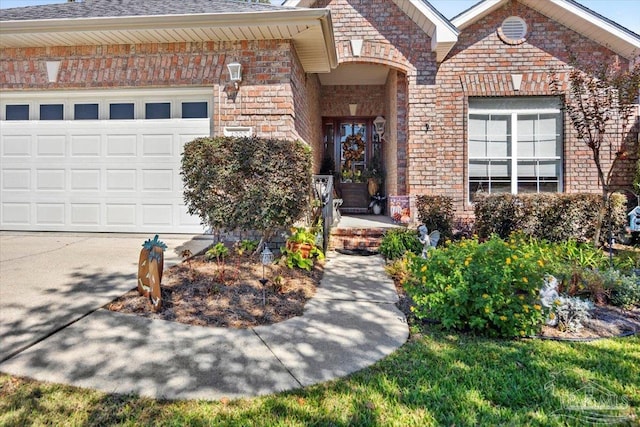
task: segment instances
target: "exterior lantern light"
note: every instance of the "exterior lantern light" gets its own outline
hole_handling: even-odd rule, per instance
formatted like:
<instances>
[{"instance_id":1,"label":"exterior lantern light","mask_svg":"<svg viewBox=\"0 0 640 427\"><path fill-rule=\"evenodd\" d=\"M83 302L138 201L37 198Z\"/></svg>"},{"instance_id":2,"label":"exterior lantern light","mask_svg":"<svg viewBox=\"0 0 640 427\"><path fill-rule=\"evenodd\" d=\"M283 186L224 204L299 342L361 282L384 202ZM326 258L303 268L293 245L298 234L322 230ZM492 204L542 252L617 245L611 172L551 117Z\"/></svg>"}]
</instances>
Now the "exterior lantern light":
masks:
<instances>
[{"instance_id":1,"label":"exterior lantern light","mask_svg":"<svg viewBox=\"0 0 640 427\"><path fill-rule=\"evenodd\" d=\"M266 305L266 293L265 286L268 281L265 277L265 266L272 264L274 259L274 255L265 243L265 249L260 253L260 258L262 265L262 279L258 280L262 284L262 288L263 306Z\"/></svg>"},{"instance_id":2,"label":"exterior lantern light","mask_svg":"<svg viewBox=\"0 0 640 427\"><path fill-rule=\"evenodd\" d=\"M378 116L374 121L375 130L379 137L380 138L381 138L385 131L385 127L386 121L382 116Z\"/></svg>"},{"instance_id":3,"label":"exterior lantern light","mask_svg":"<svg viewBox=\"0 0 640 427\"><path fill-rule=\"evenodd\" d=\"M239 87L239 84L242 80L242 66L239 62L235 62L227 64L228 72L229 70L230 79L234 84L236 91Z\"/></svg>"}]
</instances>

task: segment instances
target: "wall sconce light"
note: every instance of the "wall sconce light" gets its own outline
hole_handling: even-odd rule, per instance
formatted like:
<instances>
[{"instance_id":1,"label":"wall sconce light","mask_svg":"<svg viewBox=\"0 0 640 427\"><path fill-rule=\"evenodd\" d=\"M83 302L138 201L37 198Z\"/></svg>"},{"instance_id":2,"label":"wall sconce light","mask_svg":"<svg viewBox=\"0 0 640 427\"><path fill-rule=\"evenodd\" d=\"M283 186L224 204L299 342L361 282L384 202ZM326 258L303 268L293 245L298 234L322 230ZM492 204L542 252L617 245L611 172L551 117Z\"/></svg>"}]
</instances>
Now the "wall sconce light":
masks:
<instances>
[{"instance_id":1,"label":"wall sconce light","mask_svg":"<svg viewBox=\"0 0 640 427\"><path fill-rule=\"evenodd\" d=\"M356 103L354 104L349 104L350 115L353 116L355 116L357 111L358 104Z\"/></svg>"},{"instance_id":2,"label":"wall sconce light","mask_svg":"<svg viewBox=\"0 0 640 427\"><path fill-rule=\"evenodd\" d=\"M431 129L431 127L429 123L425 123L425 132L429 132Z\"/></svg>"},{"instance_id":3,"label":"wall sconce light","mask_svg":"<svg viewBox=\"0 0 640 427\"><path fill-rule=\"evenodd\" d=\"M386 121L382 116L377 116L373 123L375 128L375 130L381 140L381 138L385 131L385 127Z\"/></svg>"},{"instance_id":4,"label":"wall sconce light","mask_svg":"<svg viewBox=\"0 0 640 427\"><path fill-rule=\"evenodd\" d=\"M230 77L230 79L234 84L236 91L239 87L239 84L242 80L242 66L239 62L228 63L227 65Z\"/></svg>"}]
</instances>

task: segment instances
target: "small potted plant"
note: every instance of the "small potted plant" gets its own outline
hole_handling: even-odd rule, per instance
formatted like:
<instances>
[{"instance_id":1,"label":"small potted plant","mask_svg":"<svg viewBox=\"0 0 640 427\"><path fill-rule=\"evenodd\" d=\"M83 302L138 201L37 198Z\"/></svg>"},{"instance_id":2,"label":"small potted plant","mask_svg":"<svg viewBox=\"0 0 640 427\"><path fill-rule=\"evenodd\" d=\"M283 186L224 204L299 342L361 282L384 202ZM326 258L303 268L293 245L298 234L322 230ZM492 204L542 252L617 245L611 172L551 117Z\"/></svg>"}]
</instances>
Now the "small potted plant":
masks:
<instances>
[{"instance_id":1,"label":"small potted plant","mask_svg":"<svg viewBox=\"0 0 640 427\"><path fill-rule=\"evenodd\" d=\"M300 252L304 258L309 258L312 251L315 247L316 238L315 233L303 227L293 227L291 236L286 240L286 248L293 252Z\"/></svg>"}]
</instances>

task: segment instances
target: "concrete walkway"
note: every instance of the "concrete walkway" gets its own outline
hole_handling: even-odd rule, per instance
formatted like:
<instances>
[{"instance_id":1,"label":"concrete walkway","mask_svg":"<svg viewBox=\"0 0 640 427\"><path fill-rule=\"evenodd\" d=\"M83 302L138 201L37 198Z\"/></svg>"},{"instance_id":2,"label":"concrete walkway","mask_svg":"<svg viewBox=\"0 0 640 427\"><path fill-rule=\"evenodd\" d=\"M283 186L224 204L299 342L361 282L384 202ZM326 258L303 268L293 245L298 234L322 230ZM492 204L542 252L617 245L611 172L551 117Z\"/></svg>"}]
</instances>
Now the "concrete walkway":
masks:
<instances>
[{"instance_id":1,"label":"concrete walkway","mask_svg":"<svg viewBox=\"0 0 640 427\"><path fill-rule=\"evenodd\" d=\"M382 259L378 257L357 257L332 253L327 260L324 277L316 295L305 307L304 315L278 324L242 330L190 326L176 323L111 312L100 308L0 364L0 371L14 375L118 393L134 393L154 398L211 400L262 395L301 387L344 376L368 366L390 354L407 340L408 330L403 314L394 306L398 299L393 283L384 272ZM68 297L72 301L74 293L69 291ZM128 290L136 285L129 282Z\"/></svg>"}]
</instances>

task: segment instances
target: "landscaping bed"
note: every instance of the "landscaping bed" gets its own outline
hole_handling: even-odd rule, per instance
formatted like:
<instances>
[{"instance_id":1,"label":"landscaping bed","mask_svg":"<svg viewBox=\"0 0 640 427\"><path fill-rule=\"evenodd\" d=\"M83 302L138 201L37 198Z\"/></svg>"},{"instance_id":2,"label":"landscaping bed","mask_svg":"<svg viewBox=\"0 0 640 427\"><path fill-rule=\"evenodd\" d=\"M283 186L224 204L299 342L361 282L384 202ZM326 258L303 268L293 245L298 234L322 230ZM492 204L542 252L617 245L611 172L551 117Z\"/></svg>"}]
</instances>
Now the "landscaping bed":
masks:
<instances>
[{"instance_id":1,"label":"landscaping bed","mask_svg":"<svg viewBox=\"0 0 640 427\"><path fill-rule=\"evenodd\" d=\"M302 315L306 301L314 295L323 273L322 263L316 262L314 268L309 272L299 269L292 269L275 264L264 267L264 274L269 280L264 289L259 280L263 278L263 266L256 256L239 255L235 252L226 257L224 263L206 260L204 256L197 256L166 270L163 275L161 287L163 307L158 313L154 313L148 298L140 296L135 288L106 306L108 310L139 315L144 317L178 322L191 325L242 328L277 323L293 317Z\"/></svg>"}]
</instances>

